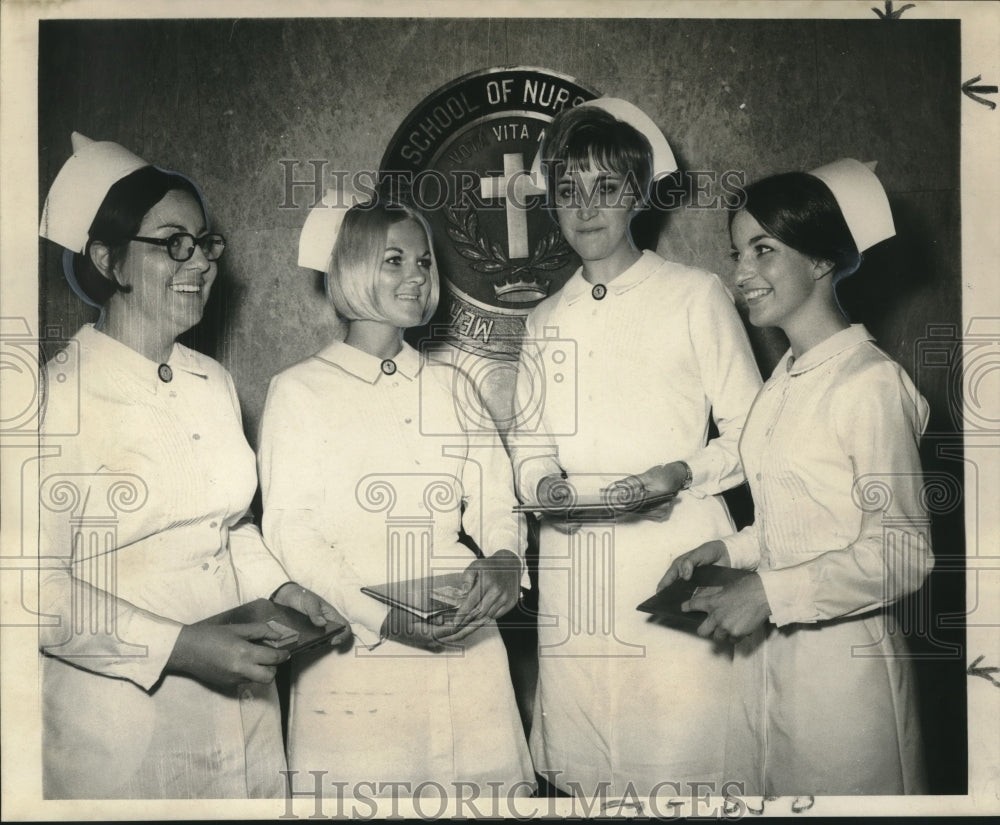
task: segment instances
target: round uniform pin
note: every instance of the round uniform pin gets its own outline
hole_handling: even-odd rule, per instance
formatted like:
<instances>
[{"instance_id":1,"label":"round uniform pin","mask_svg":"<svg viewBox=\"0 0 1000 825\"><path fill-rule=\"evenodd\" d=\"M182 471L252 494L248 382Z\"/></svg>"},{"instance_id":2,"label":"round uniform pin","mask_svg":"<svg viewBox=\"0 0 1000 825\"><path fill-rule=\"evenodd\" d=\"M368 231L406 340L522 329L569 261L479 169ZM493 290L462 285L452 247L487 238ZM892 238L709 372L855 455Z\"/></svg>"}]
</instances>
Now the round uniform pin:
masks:
<instances>
[{"instance_id":1,"label":"round uniform pin","mask_svg":"<svg viewBox=\"0 0 1000 825\"><path fill-rule=\"evenodd\" d=\"M384 374L389 375L393 375L396 371L397 368L395 362L391 359L384 359L381 364L381 369Z\"/></svg>"},{"instance_id":2,"label":"round uniform pin","mask_svg":"<svg viewBox=\"0 0 1000 825\"><path fill-rule=\"evenodd\" d=\"M605 285L601 284L595 284L592 289L592 295L595 300L602 300L607 293L607 289Z\"/></svg>"},{"instance_id":3,"label":"round uniform pin","mask_svg":"<svg viewBox=\"0 0 1000 825\"><path fill-rule=\"evenodd\" d=\"M170 366L164 363L159 365L157 372L159 379L166 384L172 381L172 370Z\"/></svg>"}]
</instances>

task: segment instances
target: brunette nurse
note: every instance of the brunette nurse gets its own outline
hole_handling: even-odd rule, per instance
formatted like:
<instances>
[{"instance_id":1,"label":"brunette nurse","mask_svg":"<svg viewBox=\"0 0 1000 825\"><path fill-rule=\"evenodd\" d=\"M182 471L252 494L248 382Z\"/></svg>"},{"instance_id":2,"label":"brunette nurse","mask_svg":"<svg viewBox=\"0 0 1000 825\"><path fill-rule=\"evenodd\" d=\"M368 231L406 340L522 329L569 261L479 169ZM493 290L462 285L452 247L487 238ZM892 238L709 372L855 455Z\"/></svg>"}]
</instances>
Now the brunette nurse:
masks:
<instances>
[{"instance_id":1,"label":"brunette nurse","mask_svg":"<svg viewBox=\"0 0 1000 825\"><path fill-rule=\"evenodd\" d=\"M726 772L747 782L747 792L767 795L910 794L925 792L914 677L905 642L887 617L886 606L919 588L932 568L928 522L921 498L922 474L917 445L928 418L928 406L902 367L883 352L863 325L849 323L839 307L834 286L861 266L861 252L895 233L886 193L872 170L856 160L843 159L808 173L795 172L769 177L748 187L745 207L732 215L730 231L738 285L754 325L780 327L791 345L758 395L744 429L740 450L755 503L755 523L737 534L705 543L674 561L660 585L690 576L694 565L716 562L755 572L714 594L695 595L687 607L709 612L698 632L719 639L746 639L736 645L737 692Z\"/></svg>"},{"instance_id":2,"label":"brunette nurse","mask_svg":"<svg viewBox=\"0 0 1000 825\"><path fill-rule=\"evenodd\" d=\"M263 643L280 635L263 623L217 626L200 620L263 596L310 614L317 625L338 617L332 607L293 582L266 548L256 527L244 522L257 484L253 453L244 436L237 397L231 377L219 363L175 340L201 320L227 240L211 229L199 191L187 177L157 169L115 142L94 142L74 132L73 154L58 173L45 204L39 234L64 248L64 272L79 296L102 311L98 323L84 325L49 364L42 435L40 570L44 795L48 798L183 798L282 797L284 756L274 669L289 655Z\"/></svg>"}]
</instances>

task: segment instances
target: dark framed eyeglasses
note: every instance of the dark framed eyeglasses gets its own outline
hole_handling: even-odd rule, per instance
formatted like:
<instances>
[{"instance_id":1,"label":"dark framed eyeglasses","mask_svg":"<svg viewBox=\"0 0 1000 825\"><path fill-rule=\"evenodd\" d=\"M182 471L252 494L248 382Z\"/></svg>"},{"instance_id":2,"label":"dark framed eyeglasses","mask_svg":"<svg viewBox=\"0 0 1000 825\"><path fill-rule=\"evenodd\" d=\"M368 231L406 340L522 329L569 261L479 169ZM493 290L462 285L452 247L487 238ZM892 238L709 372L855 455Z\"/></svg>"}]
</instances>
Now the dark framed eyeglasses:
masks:
<instances>
[{"instance_id":1,"label":"dark framed eyeglasses","mask_svg":"<svg viewBox=\"0 0 1000 825\"><path fill-rule=\"evenodd\" d=\"M164 247L173 261L184 262L190 260L194 253L195 247L199 247L207 260L213 262L221 258L226 247L226 239L220 234L207 234L197 238L187 232L177 232L166 238L154 238L135 236L131 240Z\"/></svg>"}]
</instances>

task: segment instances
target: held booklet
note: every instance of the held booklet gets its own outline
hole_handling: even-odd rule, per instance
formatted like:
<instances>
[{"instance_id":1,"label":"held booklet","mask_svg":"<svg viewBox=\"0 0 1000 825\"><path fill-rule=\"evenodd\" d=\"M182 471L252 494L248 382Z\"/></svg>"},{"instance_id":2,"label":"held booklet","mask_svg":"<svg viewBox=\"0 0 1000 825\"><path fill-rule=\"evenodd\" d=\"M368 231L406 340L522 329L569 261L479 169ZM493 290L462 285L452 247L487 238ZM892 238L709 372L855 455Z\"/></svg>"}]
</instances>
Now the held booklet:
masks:
<instances>
[{"instance_id":1,"label":"held booklet","mask_svg":"<svg viewBox=\"0 0 1000 825\"><path fill-rule=\"evenodd\" d=\"M468 589L463 586L463 571L433 575L429 577L362 587L361 592L391 606L407 610L424 620L456 610L468 594Z\"/></svg>"},{"instance_id":2,"label":"held booklet","mask_svg":"<svg viewBox=\"0 0 1000 825\"><path fill-rule=\"evenodd\" d=\"M640 515L658 507L676 497L676 493L654 494L643 488L622 484L621 476L593 475L572 475L552 491L554 501L548 505L537 502L517 505L513 508L515 513L530 513L573 521L616 520L624 517Z\"/></svg>"},{"instance_id":3,"label":"held booklet","mask_svg":"<svg viewBox=\"0 0 1000 825\"><path fill-rule=\"evenodd\" d=\"M637 606L637 610L653 614L669 627L694 633L708 615L702 611L683 612L680 606L703 589L720 588L747 576L751 571L710 564L695 567L690 580L679 579Z\"/></svg>"},{"instance_id":4,"label":"held booklet","mask_svg":"<svg viewBox=\"0 0 1000 825\"><path fill-rule=\"evenodd\" d=\"M287 651L293 655L309 650L325 643L344 628L343 624L334 622L321 626L314 625L308 616L292 608L278 604L268 599L261 598L203 620L198 624L226 625L262 622L269 625L272 629L282 633L280 639L264 639L254 642Z\"/></svg>"}]
</instances>

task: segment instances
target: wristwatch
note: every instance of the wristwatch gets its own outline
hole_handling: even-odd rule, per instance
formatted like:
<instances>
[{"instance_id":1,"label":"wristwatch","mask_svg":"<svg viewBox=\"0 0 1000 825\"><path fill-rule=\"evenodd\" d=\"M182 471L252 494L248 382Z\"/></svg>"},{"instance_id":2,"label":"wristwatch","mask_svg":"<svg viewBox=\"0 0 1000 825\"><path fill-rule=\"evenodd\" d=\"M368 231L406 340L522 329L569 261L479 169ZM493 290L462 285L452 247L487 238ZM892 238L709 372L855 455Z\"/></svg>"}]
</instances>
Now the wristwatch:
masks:
<instances>
[{"instance_id":1,"label":"wristwatch","mask_svg":"<svg viewBox=\"0 0 1000 825\"><path fill-rule=\"evenodd\" d=\"M693 474L690 465L683 461L680 461L685 470L685 477L680 489L682 490L686 490L690 488L693 482Z\"/></svg>"}]
</instances>

